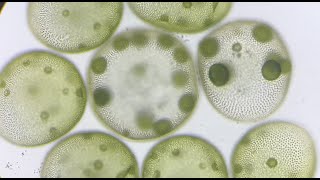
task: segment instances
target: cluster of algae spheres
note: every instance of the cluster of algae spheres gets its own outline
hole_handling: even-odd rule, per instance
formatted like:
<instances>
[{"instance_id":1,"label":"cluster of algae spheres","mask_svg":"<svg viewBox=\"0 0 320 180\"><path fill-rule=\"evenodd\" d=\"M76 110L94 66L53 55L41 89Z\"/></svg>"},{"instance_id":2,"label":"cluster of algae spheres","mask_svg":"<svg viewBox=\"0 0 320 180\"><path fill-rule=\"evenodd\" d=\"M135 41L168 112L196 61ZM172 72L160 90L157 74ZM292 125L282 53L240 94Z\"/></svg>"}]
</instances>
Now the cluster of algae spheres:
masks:
<instances>
[{"instance_id":1,"label":"cluster of algae spheres","mask_svg":"<svg viewBox=\"0 0 320 180\"><path fill-rule=\"evenodd\" d=\"M241 122L257 121L263 119L268 116L280 106L287 93L290 81L291 71L291 61L287 50L279 35L269 26L261 22L249 21L235 21L220 27L205 37L199 44L199 69L202 85L209 100L216 109L225 116L236 121Z\"/></svg>"},{"instance_id":2,"label":"cluster of algae spheres","mask_svg":"<svg viewBox=\"0 0 320 180\"><path fill-rule=\"evenodd\" d=\"M62 52L77 53L94 49L106 42L96 53L90 64L88 75L88 93L96 114L101 121L119 134L130 139L143 140L161 137L177 129L192 113L198 100L197 79L191 55L181 42L169 34L162 32L138 29L120 34L108 41L122 19L123 3L112 2L96 3L68 3L30 3L28 11L29 26L34 35L43 43L49 47ZM291 64L288 52L279 35L269 25L252 21L237 21L223 26L209 34L199 43L198 59L201 82L208 98L214 107L226 117L240 122L253 121L265 118L277 109L283 100L289 85L291 70ZM81 77L75 67L64 58L47 52L31 52L16 58L0 75L0 105L5 108L0 109L0 133L11 142L19 145L32 146L44 144L57 139L68 132L81 118L86 102L86 92ZM315 170L315 153L313 143L306 131L293 124L279 122L265 125L252 130L242 139L235 149L232 160L233 177L312 177ZM55 146L47 156L40 177L139 177L138 165L134 156L123 143L110 135L99 133L79 133L64 140ZM223 158L216 148L201 138L189 136L176 136L157 144L149 153L144 161L142 177L228 177L226 165ZM140 18L151 25L170 32L193 33L204 31L223 19L227 14L231 6L228 2L207 2L203 3L191 2L169 3L129 2L129 8Z\"/></svg>"},{"instance_id":3,"label":"cluster of algae spheres","mask_svg":"<svg viewBox=\"0 0 320 180\"><path fill-rule=\"evenodd\" d=\"M78 123L81 118L85 108L86 102L86 89L80 74L74 65L62 57L45 51L33 51L21 55L17 57L8 64L0 74L0 132L3 137L12 143L23 146L35 146L45 144L55 140L67 133Z\"/></svg>"},{"instance_id":4,"label":"cluster of algae spheres","mask_svg":"<svg viewBox=\"0 0 320 180\"><path fill-rule=\"evenodd\" d=\"M54 147L47 156L41 172L41 178L74 178L76 177L81 178L135 178L139 177L139 173L137 161L133 154L124 143L113 137L104 133L90 132L79 133L67 138Z\"/></svg>"},{"instance_id":5,"label":"cluster of algae spheres","mask_svg":"<svg viewBox=\"0 0 320 180\"><path fill-rule=\"evenodd\" d=\"M110 127L123 136L132 139L148 139L160 137L173 131L191 115L197 103L198 95L195 72L191 55L180 41L168 34L155 31L137 29L122 33L114 37L99 49L91 62L90 69L88 73L88 86L89 96L92 97L92 104L99 118Z\"/></svg>"},{"instance_id":6,"label":"cluster of algae spheres","mask_svg":"<svg viewBox=\"0 0 320 180\"><path fill-rule=\"evenodd\" d=\"M260 178L264 177L273 178L309 178L313 177L316 169L316 150L312 139L306 130L297 125L286 122L270 122L272 123L267 123L254 128L248 132L240 141L234 150L232 158L232 168L233 176L237 178Z\"/></svg>"},{"instance_id":7,"label":"cluster of algae spheres","mask_svg":"<svg viewBox=\"0 0 320 180\"><path fill-rule=\"evenodd\" d=\"M154 146L147 156L144 161L142 176L145 178L214 178L227 178L228 176L227 168L224 159L218 150L213 146L211 144L200 138L191 136L187 136L175 136L163 141Z\"/></svg>"},{"instance_id":8,"label":"cluster of algae spheres","mask_svg":"<svg viewBox=\"0 0 320 180\"><path fill-rule=\"evenodd\" d=\"M211 27L215 24L222 20L228 13L231 7L231 2L130 2L129 6L134 13L140 18L144 21L152 25L165 30L173 32L188 33L195 33L203 31Z\"/></svg>"},{"instance_id":9,"label":"cluster of algae spheres","mask_svg":"<svg viewBox=\"0 0 320 180\"><path fill-rule=\"evenodd\" d=\"M35 37L38 39L44 44L49 47L62 52L75 53L86 51L96 48L105 42L115 31L122 18L123 8L123 3L119 2L35 2L29 4L28 11L28 22L31 30Z\"/></svg>"}]
</instances>

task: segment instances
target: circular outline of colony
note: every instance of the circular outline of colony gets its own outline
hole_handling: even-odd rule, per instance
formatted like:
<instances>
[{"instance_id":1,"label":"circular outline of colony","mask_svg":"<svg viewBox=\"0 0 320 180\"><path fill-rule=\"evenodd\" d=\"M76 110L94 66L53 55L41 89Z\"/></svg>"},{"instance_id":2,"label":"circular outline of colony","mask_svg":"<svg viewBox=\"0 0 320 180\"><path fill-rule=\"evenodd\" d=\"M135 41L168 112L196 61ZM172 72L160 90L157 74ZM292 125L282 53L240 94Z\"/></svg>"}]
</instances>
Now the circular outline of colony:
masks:
<instances>
[{"instance_id":1,"label":"circular outline of colony","mask_svg":"<svg viewBox=\"0 0 320 180\"><path fill-rule=\"evenodd\" d=\"M209 34L199 43L198 52L198 57L199 71L203 88L208 99L216 110L228 118L240 122L249 122L261 120L267 117L279 108L285 97L289 88L291 73L291 61L287 50L279 35L269 26L263 23L254 21L235 21L220 27Z\"/></svg>"},{"instance_id":2,"label":"circular outline of colony","mask_svg":"<svg viewBox=\"0 0 320 180\"><path fill-rule=\"evenodd\" d=\"M87 99L85 86L81 76L76 67L70 62L61 56L45 51L31 51L18 56L7 65L0 74L0 133L6 140L17 145L26 146L34 146L46 144L55 140L67 133L80 121L85 109Z\"/></svg>"},{"instance_id":3,"label":"circular outline of colony","mask_svg":"<svg viewBox=\"0 0 320 180\"><path fill-rule=\"evenodd\" d=\"M136 140L143 139L154 139L174 131L190 117L197 103L198 96L198 92L195 72L192 58L187 49L181 42L169 34L150 30L137 29L124 32L119 34L105 44L94 56L91 62L88 72L88 84L92 105L99 119L106 125L122 136L127 138Z\"/></svg>"}]
</instances>

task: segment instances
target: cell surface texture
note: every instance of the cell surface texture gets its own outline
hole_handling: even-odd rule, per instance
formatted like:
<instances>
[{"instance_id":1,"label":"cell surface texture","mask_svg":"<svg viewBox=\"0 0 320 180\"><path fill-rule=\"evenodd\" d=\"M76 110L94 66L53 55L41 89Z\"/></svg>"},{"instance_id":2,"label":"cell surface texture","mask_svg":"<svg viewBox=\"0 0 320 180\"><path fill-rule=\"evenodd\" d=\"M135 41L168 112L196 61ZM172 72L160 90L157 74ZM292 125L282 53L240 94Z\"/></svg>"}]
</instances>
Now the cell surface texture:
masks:
<instances>
[{"instance_id":1,"label":"cell surface texture","mask_svg":"<svg viewBox=\"0 0 320 180\"><path fill-rule=\"evenodd\" d=\"M143 170L143 177L146 178L227 178L228 176L226 165L224 160L222 156L216 148L204 140L196 137L188 136L176 136L161 142L151 149L144 161Z\"/></svg>"},{"instance_id":2,"label":"cell surface texture","mask_svg":"<svg viewBox=\"0 0 320 180\"><path fill-rule=\"evenodd\" d=\"M195 33L203 31L211 27L215 24L223 19L227 15L229 11L231 6L231 2L130 2L129 6L134 13L140 18L144 21L152 25L165 30L174 32L187 33Z\"/></svg>"},{"instance_id":3,"label":"cell surface texture","mask_svg":"<svg viewBox=\"0 0 320 180\"><path fill-rule=\"evenodd\" d=\"M218 28L205 37L199 44L198 51L198 55L199 71L203 87L207 97L216 110L228 118L241 122L246 122L257 121L265 118L278 109L286 96L289 87L292 68L289 54L279 34L268 25L260 22L252 21L235 21Z\"/></svg>"},{"instance_id":4,"label":"cell surface texture","mask_svg":"<svg viewBox=\"0 0 320 180\"><path fill-rule=\"evenodd\" d=\"M133 154L124 143L109 135L101 133L88 132L86 133L80 133L70 137L56 145L49 153L46 158L41 171L41 177L44 178L135 178L139 177L139 172L137 162Z\"/></svg>"},{"instance_id":5,"label":"cell surface texture","mask_svg":"<svg viewBox=\"0 0 320 180\"><path fill-rule=\"evenodd\" d=\"M130 139L148 139L160 137L174 130L185 121L192 113L195 108L198 97L198 93L192 57L182 43L175 38L167 34L154 31L136 29L118 35L104 45L95 55L92 60L88 72L89 92L94 110L103 123L110 127L121 135Z\"/></svg>"},{"instance_id":6,"label":"cell surface texture","mask_svg":"<svg viewBox=\"0 0 320 180\"><path fill-rule=\"evenodd\" d=\"M81 76L75 66L64 58L48 52L42 51L32 51L21 55L12 60L4 69L0 75L0 135L9 141L15 144L25 146L32 146L44 144L55 140L68 132L78 123L82 116L86 105L86 90Z\"/></svg>"},{"instance_id":7,"label":"cell surface texture","mask_svg":"<svg viewBox=\"0 0 320 180\"><path fill-rule=\"evenodd\" d=\"M29 4L28 11L28 21L30 29L37 39L47 46L54 49L62 52L77 53L90 50L99 46L111 36L117 28L121 20L123 10L123 6L122 2L33 2Z\"/></svg>"},{"instance_id":8,"label":"cell surface texture","mask_svg":"<svg viewBox=\"0 0 320 180\"><path fill-rule=\"evenodd\" d=\"M294 124L285 122L271 122L257 127L249 131L240 141L233 152L232 163L232 168L233 176L239 178L310 178L314 175L316 167L316 152L313 140L306 130Z\"/></svg>"}]
</instances>

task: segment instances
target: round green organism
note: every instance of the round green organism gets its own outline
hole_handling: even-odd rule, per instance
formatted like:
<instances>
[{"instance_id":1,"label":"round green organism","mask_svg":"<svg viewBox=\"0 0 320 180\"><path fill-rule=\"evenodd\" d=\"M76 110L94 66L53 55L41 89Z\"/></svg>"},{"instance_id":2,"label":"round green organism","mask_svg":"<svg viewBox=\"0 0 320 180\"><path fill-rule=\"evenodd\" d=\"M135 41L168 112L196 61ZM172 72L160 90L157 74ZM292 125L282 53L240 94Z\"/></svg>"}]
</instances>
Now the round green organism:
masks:
<instances>
[{"instance_id":1,"label":"round green organism","mask_svg":"<svg viewBox=\"0 0 320 180\"><path fill-rule=\"evenodd\" d=\"M201 81L206 95L208 99L215 109L227 118L240 122L251 122L261 120L267 117L279 108L285 97L289 88L292 69L289 53L279 34L269 26L263 23L255 21L235 21L218 28L210 33L201 40L198 47L198 64Z\"/></svg>"},{"instance_id":2,"label":"round green organism","mask_svg":"<svg viewBox=\"0 0 320 180\"><path fill-rule=\"evenodd\" d=\"M33 146L45 144L57 139L68 132L78 123L82 116L86 105L86 90L81 76L74 65L62 57L45 51L32 51L21 55L17 57L8 64L0 75L0 80L2 86L0 88L0 135L12 143L23 146Z\"/></svg>"},{"instance_id":3,"label":"round green organism","mask_svg":"<svg viewBox=\"0 0 320 180\"><path fill-rule=\"evenodd\" d=\"M271 28L269 26L262 24L260 25L255 26L252 33L255 40L259 42L264 43L271 41L273 37L273 33Z\"/></svg>"},{"instance_id":4,"label":"round green organism","mask_svg":"<svg viewBox=\"0 0 320 180\"><path fill-rule=\"evenodd\" d=\"M178 87L182 87L186 85L188 81L188 76L185 72L181 71L175 71L177 72L173 72L172 76L172 80L174 84Z\"/></svg>"},{"instance_id":5,"label":"round green organism","mask_svg":"<svg viewBox=\"0 0 320 180\"><path fill-rule=\"evenodd\" d=\"M204 140L196 137L188 136L176 136L161 142L153 147L151 151L148 154L144 161L142 176L145 178L227 178L228 176L226 165L222 155L220 153L216 148Z\"/></svg>"},{"instance_id":6,"label":"round green organism","mask_svg":"<svg viewBox=\"0 0 320 180\"><path fill-rule=\"evenodd\" d=\"M212 83L216 86L222 86L226 84L228 82L229 78L229 71L227 67L225 65L221 64L214 64L210 67L209 72L209 78Z\"/></svg>"},{"instance_id":7,"label":"round green organism","mask_svg":"<svg viewBox=\"0 0 320 180\"><path fill-rule=\"evenodd\" d=\"M29 4L28 11L28 21L30 29L37 39L47 46L56 50L69 53L78 53L94 49L102 44L113 34L121 20L123 9L123 2L33 2Z\"/></svg>"},{"instance_id":8,"label":"round green organism","mask_svg":"<svg viewBox=\"0 0 320 180\"><path fill-rule=\"evenodd\" d=\"M135 178L139 177L138 165L134 155L126 145L112 136L101 133L88 132L86 133L80 133L67 138L58 144L48 153L41 171L41 177L44 178Z\"/></svg>"},{"instance_id":9,"label":"round green organism","mask_svg":"<svg viewBox=\"0 0 320 180\"><path fill-rule=\"evenodd\" d=\"M272 81L278 79L281 74L281 66L279 62L273 60L269 60L267 61L266 61L262 67L262 74L265 79Z\"/></svg>"},{"instance_id":10,"label":"round green organism","mask_svg":"<svg viewBox=\"0 0 320 180\"><path fill-rule=\"evenodd\" d=\"M112 95L108 89L106 88L98 88L94 90L93 95L94 101L96 105L102 107L108 104L111 100Z\"/></svg>"},{"instance_id":11,"label":"round green organism","mask_svg":"<svg viewBox=\"0 0 320 180\"><path fill-rule=\"evenodd\" d=\"M152 25L165 30L174 32L187 33L195 33L203 31L211 27L215 24L222 20L228 13L231 7L232 2L129 2L129 6L134 13L140 18L144 21Z\"/></svg>"},{"instance_id":12,"label":"round green organism","mask_svg":"<svg viewBox=\"0 0 320 180\"><path fill-rule=\"evenodd\" d=\"M197 100L195 96L191 94L186 94L182 96L179 100L179 106L180 110L187 113L192 111L193 110L195 105L195 101Z\"/></svg>"},{"instance_id":13,"label":"round green organism","mask_svg":"<svg viewBox=\"0 0 320 180\"><path fill-rule=\"evenodd\" d=\"M105 71L107 67L107 62L103 59L105 58L99 58L99 57L95 59L92 62L91 67L92 71L93 71L97 74L101 74Z\"/></svg>"},{"instance_id":14,"label":"round green organism","mask_svg":"<svg viewBox=\"0 0 320 180\"><path fill-rule=\"evenodd\" d=\"M139 140L153 139L168 134L176 129L191 116L197 104L198 94L196 78L192 57L186 47L178 40L172 36L166 33L155 31L139 29L134 29L119 34L111 39L102 46L93 57L88 72L88 88L91 99L91 103L98 118L107 126L128 139ZM101 64L101 66L96 67L97 64Z\"/></svg>"},{"instance_id":15,"label":"round green organism","mask_svg":"<svg viewBox=\"0 0 320 180\"><path fill-rule=\"evenodd\" d=\"M212 38L207 38L203 40L202 40L200 44L199 45L199 51L200 51L202 56L207 57L213 57L218 53L219 49L219 44L216 39Z\"/></svg>"},{"instance_id":16,"label":"round green organism","mask_svg":"<svg viewBox=\"0 0 320 180\"><path fill-rule=\"evenodd\" d=\"M172 130L173 126L172 128L172 122L168 119L160 119L160 120L153 124L153 128L157 135L163 135L168 133Z\"/></svg>"},{"instance_id":17,"label":"round green organism","mask_svg":"<svg viewBox=\"0 0 320 180\"><path fill-rule=\"evenodd\" d=\"M261 125L249 131L240 141L233 152L232 163L232 168L233 176L237 178L310 178L314 176L316 165L316 152L313 140L306 130L294 124L285 122L273 122Z\"/></svg>"}]
</instances>

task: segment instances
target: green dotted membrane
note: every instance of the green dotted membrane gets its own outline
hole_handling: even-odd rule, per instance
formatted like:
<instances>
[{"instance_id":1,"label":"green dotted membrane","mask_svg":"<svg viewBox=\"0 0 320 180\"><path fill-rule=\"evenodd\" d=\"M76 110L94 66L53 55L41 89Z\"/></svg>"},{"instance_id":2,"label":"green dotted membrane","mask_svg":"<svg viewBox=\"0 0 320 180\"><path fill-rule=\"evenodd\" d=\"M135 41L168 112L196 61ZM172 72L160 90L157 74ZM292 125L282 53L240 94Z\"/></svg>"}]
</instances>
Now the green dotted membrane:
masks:
<instances>
[{"instance_id":1,"label":"green dotted membrane","mask_svg":"<svg viewBox=\"0 0 320 180\"><path fill-rule=\"evenodd\" d=\"M143 177L146 178L227 178L228 176L226 165L224 160L222 156L216 148L205 141L201 139L195 137L189 136L177 136L159 143L150 151L144 161L143 170Z\"/></svg>"},{"instance_id":2,"label":"green dotted membrane","mask_svg":"<svg viewBox=\"0 0 320 180\"><path fill-rule=\"evenodd\" d=\"M48 2L33 2L29 4L28 13L28 20L31 31L40 41L49 47L63 52L76 53L90 50L99 46L111 36L120 22L122 16L123 6L121 2Z\"/></svg>"},{"instance_id":3,"label":"green dotted membrane","mask_svg":"<svg viewBox=\"0 0 320 180\"><path fill-rule=\"evenodd\" d=\"M74 135L59 143L48 153L41 171L41 177L44 178L135 178L139 177L139 173L137 161L132 153L125 144L110 135L99 133L83 133Z\"/></svg>"},{"instance_id":4,"label":"green dotted membrane","mask_svg":"<svg viewBox=\"0 0 320 180\"><path fill-rule=\"evenodd\" d=\"M194 33L204 31L223 19L228 13L231 6L231 2L130 2L129 5L132 11L140 18L146 22L159 28L169 31L185 33Z\"/></svg>"},{"instance_id":5,"label":"green dotted membrane","mask_svg":"<svg viewBox=\"0 0 320 180\"><path fill-rule=\"evenodd\" d=\"M52 141L60 137L65 134L73 128L81 118L85 108L86 102L86 91L81 76L75 66L63 58L47 52L39 51L34 51L22 55L14 59L5 68L0 76L0 134L6 139L14 144L26 146L32 146L44 144Z\"/></svg>"},{"instance_id":6,"label":"green dotted membrane","mask_svg":"<svg viewBox=\"0 0 320 180\"><path fill-rule=\"evenodd\" d=\"M199 70L203 87L208 99L218 112L229 118L240 122L257 121L265 118L278 109L286 95L289 87L292 68L289 54L280 36L269 26L260 22L250 21L236 21L225 25L212 32L208 35L199 43L198 52L198 56Z\"/></svg>"},{"instance_id":7,"label":"green dotted membrane","mask_svg":"<svg viewBox=\"0 0 320 180\"><path fill-rule=\"evenodd\" d=\"M310 178L314 176L316 165L316 153L313 141L307 132L299 126L290 123L280 122L273 122L259 126L251 130L244 136L236 147L233 154L232 160L233 176L239 178Z\"/></svg>"},{"instance_id":8,"label":"green dotted membrane","mask_svg":"<svg viewBox=\"0 0 320 180\"><path fill-rule=\"evenodd\" d=\"M118 133L130 139L148 139L160 137L173 131L189 117L190 117L196 105L198 96L195 73L192 58L188 51L180 41L168 34L155 31L139 30L137 29L119 34L101 47L92 59L88 75L89 89L93 107L100 120ZM102 66L95 66L95 64L102 64Z\"/></svg>"}]
</instances>

